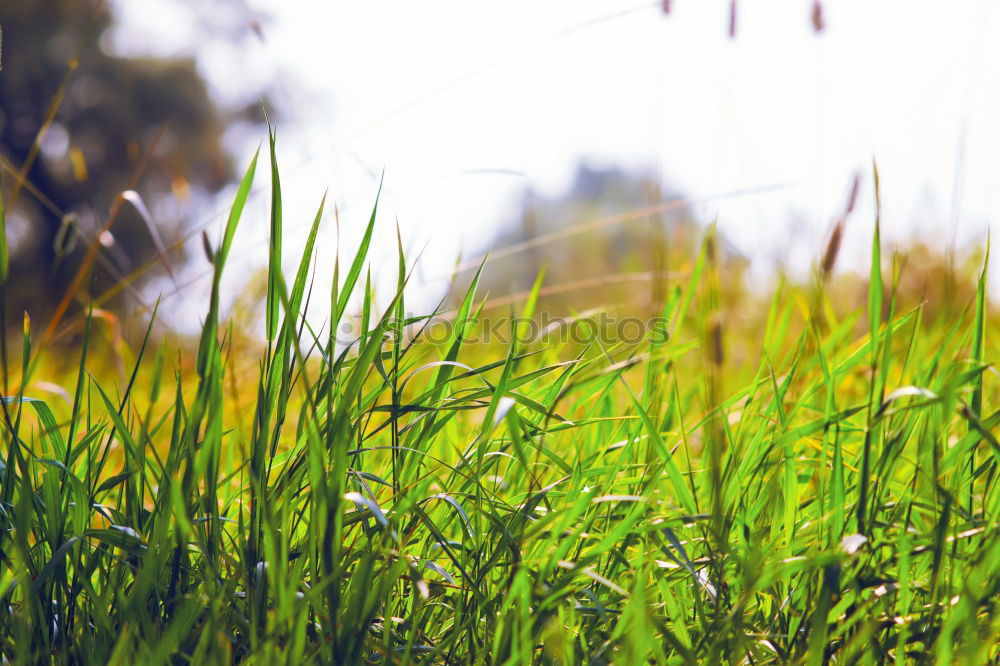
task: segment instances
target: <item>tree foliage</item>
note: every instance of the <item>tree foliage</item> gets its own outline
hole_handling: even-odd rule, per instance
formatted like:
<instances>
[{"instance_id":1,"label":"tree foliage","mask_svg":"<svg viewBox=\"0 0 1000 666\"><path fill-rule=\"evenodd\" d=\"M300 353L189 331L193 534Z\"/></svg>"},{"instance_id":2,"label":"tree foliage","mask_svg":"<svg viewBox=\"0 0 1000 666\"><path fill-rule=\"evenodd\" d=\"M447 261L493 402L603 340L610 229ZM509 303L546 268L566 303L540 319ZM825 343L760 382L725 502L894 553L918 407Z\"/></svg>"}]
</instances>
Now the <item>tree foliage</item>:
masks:
<instances>
[{"instance_id":1,"label":"tree foliage","mask_svg":"<svg viewBox=\"0 0 1000 666\"><path fill-rule=\"evenodd\" d=\"M129 275L136 279L130 291L157 271L140 268L152 260L160 269L169 262L157 256L153 236L162 235L164 248L176 239L195 202L217 190L231 178L231 165L220 141L225 118L215 106L192 58L140 58L119 56L107 50L104 36L115 20L107 4L99 0L5 0L0 6L0 25L3 31L3 68L0 72L0 177L7 206L12 280L8 295L9 313L19 322L21 309L44 318L68 290L91 244L101 243L92 273L79 284L75 299L83 304ZM125 205L116 201L125 190L136 190L140 197ZM150 211L149 219L143 220L142 207Z\"/></svg>"}]
</instances>

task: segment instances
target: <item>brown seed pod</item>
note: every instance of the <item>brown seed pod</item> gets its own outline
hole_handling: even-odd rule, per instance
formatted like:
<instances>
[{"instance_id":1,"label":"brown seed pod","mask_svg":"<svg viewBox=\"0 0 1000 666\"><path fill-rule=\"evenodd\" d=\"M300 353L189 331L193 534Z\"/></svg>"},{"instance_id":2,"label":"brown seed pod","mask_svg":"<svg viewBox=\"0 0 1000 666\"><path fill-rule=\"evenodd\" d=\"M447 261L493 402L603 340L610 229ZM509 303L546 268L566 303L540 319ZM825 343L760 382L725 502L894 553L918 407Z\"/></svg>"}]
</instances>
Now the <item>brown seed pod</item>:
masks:
<instances>
[{"instance_id":1,"label":"brown seed pod","mask_svg":"<svg viewBox=\"0 0 1000 666\"><path fill-rule=\"evenodd\" d=\"M202 229L201 237L203 250L209 262L214 265L215 254L213 250L209 239L206 231Z\"/></svg>"},{"instance_id":2,"label":"brown seed pod","mask_svg":"<svg viewBox=\"0 0 1000 666\"><path fill-rule=\"evenodd\" d=\"M830 237L825 250L821 264L821 274L824 279L832 273L841 246L844 224L844 220L842 217L836 224Z\"/></svg>"},{"instance_id":3,"label":"brown seed pod","mask_svg":"<svg viewBox=\"0 0 1000 666\"><path fill-rule=\"evenodd\" d=\"M711 360L715 366L720 367L723 365L725 359L724 346L724 330L721 314L715 313L712 317L709 333Z\"/></svg>"},{"instance_id":4,"label":"brown seed pod","mask_svg":"<svg viewBox=\"0 0 1000 666\"><path fill-rule=\"evenodd\" d=\"M847 206L845 211L845 215L852 212L856 204L860 188L860 173L856 173L852 185L848 200Z\"/></svg>"},{"instance_id":5,"label":"brown seed pod","mask_svg":"<svg viewBox=\"0 0 1000 666\"><path fill-rule=\"evenodd\" d=\"M824 31L825 25L824 15L822 2L819 0L815 0L812 7L811 14L811 21L815 32L820 33Z\"/></svg>"}]
</instances>

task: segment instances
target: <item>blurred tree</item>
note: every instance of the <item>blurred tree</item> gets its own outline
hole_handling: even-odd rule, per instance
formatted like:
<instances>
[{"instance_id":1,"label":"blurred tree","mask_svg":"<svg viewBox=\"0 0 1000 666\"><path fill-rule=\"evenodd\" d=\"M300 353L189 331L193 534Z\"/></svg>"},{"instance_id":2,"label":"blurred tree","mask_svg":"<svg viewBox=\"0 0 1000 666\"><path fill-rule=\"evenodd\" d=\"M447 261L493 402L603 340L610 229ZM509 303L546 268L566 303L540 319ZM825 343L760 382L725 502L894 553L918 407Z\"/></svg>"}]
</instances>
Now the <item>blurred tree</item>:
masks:
<instances>
[{"instance_id":1,"label":"blurred tree","mask_svg":"<svg viewBox=\"0 0 1000 666\"><path fill-rule=\"evenodd\" d=\"M568 191L553 198L531 190L522 199L520 224L508 225L495 243L494 260L483 274L483 284L492 296L509 297L529 290L539 270L547 269L543 302L550 313L564 314L593 307L613 306L630 313L658 314L668 289L692 267L705 231L690 213L690 202L680 195L664 193L657 179L650 175L613 168L601 169L581 164ZM721 240L726 275L732 278L727 295L737 299L746 261Z\"/></svg>"},{"instance_id":2,"label":"blurred tree","mask_svg":"<svg viewBox=\"0 0 1000 666\"><path fill-rule=\"evenodd\" d=\"M43 318L63 296L89 247L98 237L102 248L92 274L80 287L81 294L99 295L158 254L153 241L160 234L168 247L179 235L186 202L211 195L230 179L232 166L220 143L225 117L214 105L192 58L126 58L107 52L102 37L115 20L107 4L100 0L4 0L0 5L3 48L0 76L0 180L7 205L8 233L11 255L8 313L19 323L21 309ZM141 196L122 206L110 230L100 234L117 199L127 189L136 189ZM155 272L146 270L135 282L139 284ZM154 225L141 213L148 206Z\"/></svg>"}]
</instances>

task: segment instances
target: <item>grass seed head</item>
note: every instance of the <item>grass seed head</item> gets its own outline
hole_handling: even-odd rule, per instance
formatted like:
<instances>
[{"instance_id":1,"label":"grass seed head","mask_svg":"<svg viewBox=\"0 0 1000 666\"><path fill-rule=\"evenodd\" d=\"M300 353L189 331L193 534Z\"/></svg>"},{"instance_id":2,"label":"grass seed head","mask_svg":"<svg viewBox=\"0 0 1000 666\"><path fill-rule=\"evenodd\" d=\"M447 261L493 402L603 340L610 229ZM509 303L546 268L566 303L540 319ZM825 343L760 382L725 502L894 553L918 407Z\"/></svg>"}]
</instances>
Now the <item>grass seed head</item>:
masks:
<instances>
[{"instance_id":1,"label":"grass seed head","mask_svg":"<svg viewBox=\"0 0 1000 666\"><path fill-rule=\"evenodd\" d=\"M856 173L853 180L845 211L845 215L853 212L858 198L860 187L860 173Z\"/></svg>"},{"instance_id":2,"label":"grass seed head","mask_svg":"<svg viewBox=\"0 0 1000 666\"><path fill-rule=\"evenodd\" d=\"M724 364L725 357L724 348L724 328L721 315L717 312L712 316L709 333L711 360L715 366L720 367Z\"/></svg>"},{"instance_id":3,"label":"grass seed head","mask_svg":"<svg viewBox=\"0 0 1000 666\"><path fill-rule=\"evenodd\" d=\"M842 241L844 222L842 217L836 224L831 234L824 252L821 264L821 274L824 279L828 278L832 272L836 262L837 257L839 253Z\"/></svg>"},{"instance_id":4,"label":"grass seed head","mask_svg":"<svg viewBox=\"0 0 1000 666\"><path fill-rule=\"evenodd\" d=\"M825 22L822 2L819 0L815 0L812 7L811 14L811 21L815 32L822 33L825 28Z\"/></svg>"}]
</instances>

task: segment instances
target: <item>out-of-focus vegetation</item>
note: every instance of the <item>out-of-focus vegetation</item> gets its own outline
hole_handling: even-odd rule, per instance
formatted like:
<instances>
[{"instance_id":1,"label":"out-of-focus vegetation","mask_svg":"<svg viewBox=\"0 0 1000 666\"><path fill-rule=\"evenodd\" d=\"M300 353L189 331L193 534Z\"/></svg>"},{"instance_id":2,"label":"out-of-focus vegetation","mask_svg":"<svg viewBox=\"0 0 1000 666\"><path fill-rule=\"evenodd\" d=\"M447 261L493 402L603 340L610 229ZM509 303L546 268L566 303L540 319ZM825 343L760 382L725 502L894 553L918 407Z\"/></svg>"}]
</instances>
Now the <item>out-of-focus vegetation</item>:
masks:
<instances>
[{"instance_id":1,"label":"out-of-focus vegetation","mask_svg":"<svg viewBox=\"0 0 1000 666\"><path fill-rule=\"evenodd\" d=\"M51 315L68 289L75 309L115 286L124 299L117 299L117 307L133 304L143 281L183 262L185 247L174 247L191 215L203 210L209 197L232 178L230 159L220 144L224 126L249 110L216 108L192 58L122 57L109 50L108 30L114 25L111 10L104 0L5 0L0 6L3 54L0 75L0 179L6 198L11 271L18 279L6 294L12 313L27 311L38 321ZM97 248L94 266L76 286L73 281L92 246Z\"/></svg>"},{"instance_id":2,"label":"out-of-focus vegetation","mask_svg":"<svg viewBox=\"0 0 1000 666\"><path fill-rule=\"evenodd\" d=\"M548 311L562 314L613 304L632 314L658 314L669 281L690 270L704 231L693 216L690 203L684 196L662 192L658 180L646 174L581 165L570 188L560 196L548 197L531 190L522 197L520 223L501 230L492 253L490 269L483 278L483 288L495 296L511 296L528 293L538 273L545 269L548 287L542 291L541 300ZM739 291L746 262L736 253L723 247L727 293Z\"/></svg>"},{"instance_id":3,"label":"out-of-focus vegetation","mask_svg":"<svg viewBox=\"0 0 1000 666\"><path fill-rule=\"evenodd\" d=\"M538 294L539 310L552 319L604 315L641 318L644 322L659 315L672 284L691 278L698 269L699 250L706 242L715 267L710 276L717 288L712 315L724 333L723 343L737 365L751 362L759 352L759 334L767 325L769 295L786 289L799 315L791 324L797 336L810 318L821 328L867 306L869 276L839 269L841 243L846 225L871 225L854 210L862 183L855 179L841 210L831 212L831 226L825 247L817 248L816 270L806 278L778 274L762 283L751 281L748 260L718 229L707 229L692 214L697 205L682 195L663 190L658 179L645 173L581 165L571 186L562 195L546 196L529 190L521 202L521 218L501 231L479 284L486 295L485 313L499 315L527 298L536 277L544 272L545 282ZM974 275L985 259L975 248L938 247L914 237L885 252L893 258L894 293L898 307L923 309L923 326L936 327L960 318L975 292ZM863 322L857 321L855 333L862 334ZM458 296L469 281L459 281ZM475 262L466 262L465 269L475 268ZM750 195L754 192L737 192L732 195Z\"/></svg>"}]
</instances>

